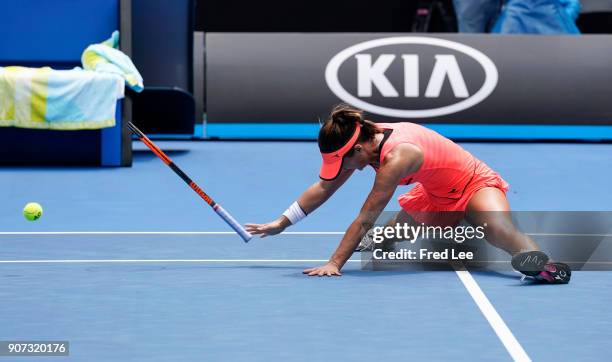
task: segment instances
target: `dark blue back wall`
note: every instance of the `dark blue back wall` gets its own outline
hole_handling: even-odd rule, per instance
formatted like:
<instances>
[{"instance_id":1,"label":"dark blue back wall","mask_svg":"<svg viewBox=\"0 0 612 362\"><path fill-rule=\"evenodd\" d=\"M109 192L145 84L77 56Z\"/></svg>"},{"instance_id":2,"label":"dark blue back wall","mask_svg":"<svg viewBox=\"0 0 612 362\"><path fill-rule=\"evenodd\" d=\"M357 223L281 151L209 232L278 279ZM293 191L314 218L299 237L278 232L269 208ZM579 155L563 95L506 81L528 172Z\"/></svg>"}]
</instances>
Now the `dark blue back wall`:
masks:
<instances>
[{"instance_id":1,"label":"dark blue back wall","mask_svg":"<svg viewBox=\"0 0 612 362\"><path fill-rule=\"evenodd\" d=\"M0 62L7 64L13 63L18 64L41 63L78 63L82 52L87 45L104 40L109 37L111 33L119 28L119 0L0 0L0 8L3 14L0 24Z\"/></svg>"}]
</instances>

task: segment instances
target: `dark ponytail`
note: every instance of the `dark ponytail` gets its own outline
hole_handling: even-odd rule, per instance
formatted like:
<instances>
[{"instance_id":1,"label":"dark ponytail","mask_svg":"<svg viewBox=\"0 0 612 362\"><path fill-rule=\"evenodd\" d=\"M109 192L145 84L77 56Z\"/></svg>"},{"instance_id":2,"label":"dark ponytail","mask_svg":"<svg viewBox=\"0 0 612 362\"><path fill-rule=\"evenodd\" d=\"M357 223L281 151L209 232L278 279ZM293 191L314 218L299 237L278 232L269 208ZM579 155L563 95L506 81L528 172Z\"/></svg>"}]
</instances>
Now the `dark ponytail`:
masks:
<instances>
[{"instance_id":1,"label":"dark ponytail","mask_svg":"<svg viewBox=\"0 0 612 362\"><path fill-rule=\"evenodd\" d=\"M327 153L335 151L339 149L347 143L354 133L358 123L361 127L360 135L357 142L364 142L372 140L376 134L383 132L372 122L365 120L363 111L346 104L338 104L332 110L328 118L322 126L319 132L318 139L319 150L323 153ZM352 154L352 150L346 155L349 156Z\"/></svg>"}]
</instances>

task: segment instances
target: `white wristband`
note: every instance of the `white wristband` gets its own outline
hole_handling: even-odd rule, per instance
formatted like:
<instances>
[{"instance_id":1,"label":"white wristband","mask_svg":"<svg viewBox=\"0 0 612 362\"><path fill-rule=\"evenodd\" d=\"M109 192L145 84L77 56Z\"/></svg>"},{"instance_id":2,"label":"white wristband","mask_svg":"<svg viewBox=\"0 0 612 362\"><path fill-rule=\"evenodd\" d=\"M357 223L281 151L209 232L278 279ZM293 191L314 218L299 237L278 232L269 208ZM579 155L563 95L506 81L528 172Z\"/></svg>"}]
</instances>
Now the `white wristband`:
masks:
<instances>
[{"instance_id":1,"label":"white wristband","mask_svg":"<svg viewBox=\"0 0 612 362\"><path fill-rule=\"evenodd\" d=\"M283 214L292 223L290 224L295 224L307 216L300 206L296 200Z\"/></svg>"}]
</instances>

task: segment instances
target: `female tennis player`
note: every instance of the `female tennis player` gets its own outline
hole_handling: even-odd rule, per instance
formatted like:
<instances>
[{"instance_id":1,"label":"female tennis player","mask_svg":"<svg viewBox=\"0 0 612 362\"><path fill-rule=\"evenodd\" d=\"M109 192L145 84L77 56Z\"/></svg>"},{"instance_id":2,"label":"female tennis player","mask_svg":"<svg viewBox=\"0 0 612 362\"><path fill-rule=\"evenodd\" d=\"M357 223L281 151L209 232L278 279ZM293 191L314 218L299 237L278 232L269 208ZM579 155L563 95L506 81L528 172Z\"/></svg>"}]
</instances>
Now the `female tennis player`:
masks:
<instances>
[{"instance_id":1,"label":"female tennis player","mask_svg":"<svg viewBox=\"0 0 612 362\"><path fill-rule=\"evenodd\" d=\"M385 207L399 185L417 184L409 192L400 196L398 200L402 210L390 222L391 226L397 223L422 223L428 225L454 225L464 218L475 226L486 224L486 238L491 244L504 250L512 256L512 264L515 269L542 282L555 283L568 283L572 272L566 264L550 262L548 256L528 237L516 229L509 215L510 210L506 195L509 186L500 175L455 143L431 130L413 123L377 123L364 119L364 113L360 110L343 104L335 107L319 132L318 143L323 160L319 175L321 179L312 185L276 220L266 224L247 224L246 228L251 233L263 237L280 233L289 226L296 223L315 210L333 195L357 169L361 170L367 166L372 166L376 172L375 182L358 216L350 225L336 250L325 265L304 270L310 276L340 276L342 268Z\"/></svg>"}]
</instances>

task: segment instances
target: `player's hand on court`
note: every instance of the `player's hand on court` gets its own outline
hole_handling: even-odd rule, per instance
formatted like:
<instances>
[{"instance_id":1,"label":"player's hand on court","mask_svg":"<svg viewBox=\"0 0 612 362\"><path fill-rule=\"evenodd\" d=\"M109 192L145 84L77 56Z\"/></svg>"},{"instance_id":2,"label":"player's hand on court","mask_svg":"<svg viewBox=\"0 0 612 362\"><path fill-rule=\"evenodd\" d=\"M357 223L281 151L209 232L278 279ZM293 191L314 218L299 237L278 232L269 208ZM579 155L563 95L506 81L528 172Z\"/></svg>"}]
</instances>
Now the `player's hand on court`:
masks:
<instances>
[{"instance_id":1,"label":"player's hand on court","mask_svg":"<svg viewBox=\"0 0 612 362\"><path fill-rule=\"evenodd\" d=\"M303 274L307 274L309 276L340 276L342 275L337 265L333 263L327 263L327 264L317 267L306 269L303 272Z\"/></svg>"},{"instance_id":2,"label":"player's hand on court","mask_svg":"<svg viewBox=\"0 0 612 362\"><path fill-rule=\"evenodd\" d=\"M245 224L245 227L248 232L254 235L260 235L261 238L265 237L269 235L274 235L278 234L286 228L277 220L272 222L264 224Z\"/></svg>"}]
</instances>

